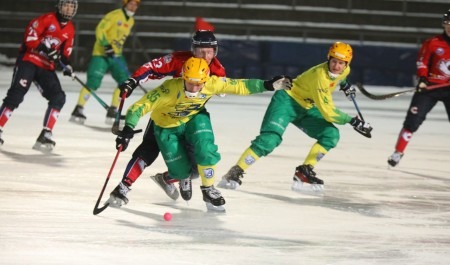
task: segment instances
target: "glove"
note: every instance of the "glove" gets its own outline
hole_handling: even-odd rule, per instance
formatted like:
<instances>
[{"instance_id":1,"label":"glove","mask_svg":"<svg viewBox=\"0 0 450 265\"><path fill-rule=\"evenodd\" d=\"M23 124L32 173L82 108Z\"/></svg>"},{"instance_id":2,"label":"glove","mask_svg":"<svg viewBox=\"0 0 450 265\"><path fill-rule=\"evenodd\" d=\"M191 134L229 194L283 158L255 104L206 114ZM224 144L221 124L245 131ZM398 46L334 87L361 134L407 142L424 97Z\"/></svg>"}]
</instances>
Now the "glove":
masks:
<instances>
[{"instance_id":1,"label":"glove","mask_svg":"<svg viewBox=\"0 0 450 265\"><path fill-rule=\"evenodd\" d=\"M138 82L133 78L129 78L119 86L120 92L120 97L122 97L124 93L125 95L126 93L126 97L129 97L133 91L138 85Z\"/></svg>"},{"instance_id":2,"label":"glove","mask_svg":"<svg viewBox=\"0 0 450 265\"><path fill-rule=\"evenodd\" d=\"M348 100L352 101L353 100L351 99L356 97L356 90L355 86L350 84L351 83L346 82L345 84L341 84L340 86L340 90L343 91Z\"/></svg>"},{"instance_id":3,"label":"glove","mask_svg":"<svg viewBox=\"0 0 450 265\"><path fill-rule=\"evenodd\" d=\"M371 134L370 133L372 130L373 129L369 123L362 120L358 117L357 116L353 118L352 118L350 122L350 123L354 128L357 132L369 138L371 138Z\"/></svg>"},{"instance_id":4,"label":"glove","mask_svg":"<svg viewBox=\"0 0 450 265\"><path fill-rule=\"evenodd\" d=\"M38 46L38 50L41 51L47 55L48 59L52 61L56 61L60 59L60 57L59 50L54 49L52 48L48 48L45 44L42 43Z\"/></svg>"},{"instance_id":5,"label":"glove","mask_svg":"<svg viewBox=\"0 0 450 265\"><path fill-rule=\"evenodd\" d=\"M280 75L278 75L269 80L264 81L264 85L265 89L269 91L280 90L284 89L286 90L290 90L292 87L292 78L288 76Z\"/></svg>"},{"instance_id":6,"label":"glove","mask_svg":"<svg viewBox=\"0 0 450 265\"><path fill-rule=\"evenodd\" d=\"M107 57L111 57L111 58L115 56L115 53L113 47L111 45L108 45L104 46L104 52Z\"/></svg>"},{"instance_id":7,"label":"glove","mask_svg":"<svg viewBox=\"0 0 450 265\"><path fill-rule=\"evenodd\" d=\"M118 150L120 146L122 146L122 150L120 151L125 151L130 141L133 137L135 133L135 131L130 127L126 125L125 125L123 129L119 133L115 141L116 141L116 149Z\"/></svg>"},{"instance_id":8,"label":"glove","mask_svg":"<svg viewBox=\"0 0 450 265\"><path fill-rule=\"evenodd\" d=\"M68 76L72 77L73 71L73 69L71 65L66 65L64 69L63 67L63 74L64 76Z\"/></svg>"},{"instance_id":9,"label":"glove","mask_svg":"<svg viewBox=\"0 0 450 265\"><path fill-rule=\"evenodd\" d=\"M427 91L427 87L429 84L429 82L426 77L422 76L421 78L420 76L418 83L416 87L416 92L422 92Z\"/></svg>"}]
</instances>

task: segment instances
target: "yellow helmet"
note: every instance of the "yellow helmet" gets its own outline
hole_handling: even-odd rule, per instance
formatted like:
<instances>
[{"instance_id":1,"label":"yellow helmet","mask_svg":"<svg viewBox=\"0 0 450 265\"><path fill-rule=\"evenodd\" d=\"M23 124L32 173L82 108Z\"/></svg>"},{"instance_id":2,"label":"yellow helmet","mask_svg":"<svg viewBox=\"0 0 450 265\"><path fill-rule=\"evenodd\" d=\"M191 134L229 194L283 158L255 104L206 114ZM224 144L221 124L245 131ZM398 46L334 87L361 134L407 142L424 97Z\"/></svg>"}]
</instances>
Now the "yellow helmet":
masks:
<instances>
[{"instance_id":1,"label":"yellow helmet","mask_svg":"<svg viewBox=\"0 0 450 265\"><path fill-rule=\"evenodd\" d=\"M209 78L210 70L208 64L204 59L200 58L190 57L184 64L182 70L182 78L186 81L190 83L198 84L205 83Z\"/></svg>"},{"instance_id":2,"label":"yellow helmet","mask_svg":"<svg viewBox=\"0 0 450 265\"><path fill-rule=\"evenodd\" d=\"M352 47L348 44L341 42L335 42L330 48L328 54L328 61L331 57L347 62L348 64L351 62L353 54L352 53Z\"/></svg>"},{"instance_id":3,"label":"yellow helmet","mask_svg":"<svg viewBox=\"0 0 450 265\"><path fill-rule=\"evenodd\" d=\"M141 0L122 0L123 4L123 6L127 5L129 3L127 2L134 1L139 5L141 2Z\"/></svg>"}]
</instances>

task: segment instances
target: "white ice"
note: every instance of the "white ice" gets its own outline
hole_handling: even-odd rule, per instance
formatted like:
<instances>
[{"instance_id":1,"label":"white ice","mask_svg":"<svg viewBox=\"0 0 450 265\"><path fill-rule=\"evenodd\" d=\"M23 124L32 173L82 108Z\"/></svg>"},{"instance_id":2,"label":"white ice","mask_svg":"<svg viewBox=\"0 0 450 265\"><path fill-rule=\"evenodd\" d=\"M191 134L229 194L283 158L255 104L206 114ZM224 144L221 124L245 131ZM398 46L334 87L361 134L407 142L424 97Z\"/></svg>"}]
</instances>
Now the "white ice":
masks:
<instances>
[{"instance_id":1,"label":"white ice","mask_svg":"<svg viewBox=\"0 0 450 265\"><path fill-rule=\"evenodd\" d=\"M386 159L393 151L411 96L406 94L393 99L378 101L371 100L358 93L357 100L364 118L374 126L372 140L357 134L349 125L340 126L341 138L337 148L331 151L316 167L317 175L324 179L326 191L323 197L299 194L290 190L294 170L304 159L314 141L292 126L286 132L283 143L270 155L262 159L249 169L238 191L221 190L227 202L225 214L213 214L206 212L199 187L199 180L194 180L194 195L188 205L182 201L172 202L148 176L166 170L161 156L132 187L129 204L120 209L109 208L95 217L92 212L116 153L114 136L104 121L105 111L92 97L86 107L86 127L68 122L77 99L80 87L78 83L60 75L67 97L67 102L54 129L54 138L57 143L53 153L49 155L31 149L41 129L46 102L33 86L4 129L3 138L5 142L0 151L0 264L77 264L196 264L259 264L331 264L335 265L358 264L450 264L450 148L449 123L442 104L438 104L412 139L400 164L395 169L388 169ZM230 96L214 98L207 104L222 159L218 165L216 181L231 167L256 135L271 95L270 93L246 97ZM103 197L102 203L119 182L128 161L142 138L139 134L119 157ZM11 80L12 68L1 68L0 93L3 99ZM352 115L356 114L355 107L337 91L334 96L336 105ZM114 85L108 76L98 93L109 104ZM369 87L372 93L391 92L402 88ZM126 102L126 107L143 95L138 88ZM174 214L171 222L162 220L165 212ZM149 119L145 116L137 126L143 129ZM146 88L155 87L151 82Z\"/></svg>"}]
</instances>

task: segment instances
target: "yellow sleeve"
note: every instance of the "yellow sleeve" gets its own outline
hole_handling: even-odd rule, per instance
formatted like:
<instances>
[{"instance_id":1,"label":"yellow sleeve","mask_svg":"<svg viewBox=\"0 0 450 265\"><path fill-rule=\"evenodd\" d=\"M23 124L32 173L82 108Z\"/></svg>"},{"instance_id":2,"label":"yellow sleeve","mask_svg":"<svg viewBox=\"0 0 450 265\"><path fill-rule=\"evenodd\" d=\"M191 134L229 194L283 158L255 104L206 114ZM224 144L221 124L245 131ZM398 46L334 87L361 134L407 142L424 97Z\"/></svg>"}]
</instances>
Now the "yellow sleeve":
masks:
<instances>
[{"instance_id":1,"label":"yellow sleeve","mask_svg":"<svg viewBox=\"0 0 450 265\"><path fill-rule=\"evenodd\" d=\"M207 81L203 90L201 91L211 94L228 94L245 95L249 95L262 92L267 91L264 87L264 80L254 79L237 79L227 78L223 77L211 76L209 80Z\"/></svg>"},{"instance_id":2,"label":"yellow sleeve","mask_svg":"<svg viewBox=\"0 0 450 265\"><path fill-rule=\"evenodd\" d=\"M97 42L102 46L110 45L109 39L112 37L108 38L108 32L109 30L112 26L114 22L113 23L114 14L112 11L104 16L97 26L96 29L95 33Z\"/></svg>"},{"instance_id":3,"label":"yellow sleeve","mask_svg":"<svg viewBox=\"0 0 450 265\"><path fill-rule=\"evenodd\" d=\"M145 116L148 113L152 111L160 105L165 105L170 98L171 97L162 97L169 92L164 88L164 83L152 90L147 93L132 105L128 108L125 120L125 125L132 127L130 128L135 128L141 117Z\"/></svg>"}]
</instances>

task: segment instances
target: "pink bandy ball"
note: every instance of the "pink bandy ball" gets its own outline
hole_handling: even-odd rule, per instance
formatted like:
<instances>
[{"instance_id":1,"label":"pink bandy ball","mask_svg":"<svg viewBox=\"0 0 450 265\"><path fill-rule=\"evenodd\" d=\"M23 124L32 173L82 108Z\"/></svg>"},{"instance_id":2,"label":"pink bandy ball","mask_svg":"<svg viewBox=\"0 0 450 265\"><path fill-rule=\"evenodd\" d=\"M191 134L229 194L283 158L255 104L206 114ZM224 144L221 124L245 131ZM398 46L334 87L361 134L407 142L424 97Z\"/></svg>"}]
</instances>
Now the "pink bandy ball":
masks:
<instances>
[{"instance_id":1,"label":"pink bandy ball","mask_svg":"<svg viewBox=\"0 0 450 265\"><path fill-rule=\"evenodd\" d=\"M164 217L165 222L166 221L170 221L172 218L172 214L168 212L166 212L163 217Z\"/></svg>"}]
</instances>

